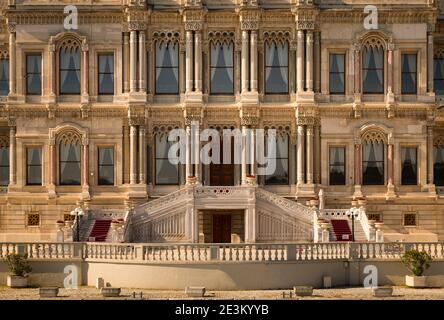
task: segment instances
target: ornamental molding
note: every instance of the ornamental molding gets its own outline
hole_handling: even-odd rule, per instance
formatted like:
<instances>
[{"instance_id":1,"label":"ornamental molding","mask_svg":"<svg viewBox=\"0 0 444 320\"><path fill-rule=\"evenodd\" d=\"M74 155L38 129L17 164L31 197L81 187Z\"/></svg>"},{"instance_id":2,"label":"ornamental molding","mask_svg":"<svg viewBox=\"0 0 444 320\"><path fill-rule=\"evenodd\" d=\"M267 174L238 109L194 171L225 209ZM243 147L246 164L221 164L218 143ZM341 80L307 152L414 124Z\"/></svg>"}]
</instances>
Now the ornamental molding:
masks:
<instances>
[{"instance_id":1,"label":"ornamental molding","mask_svg":"<svg viewBox=\"0 0 444 320\"><path fill-rule=\"evenodd\" d=\"M9 49L7 47L1 46L0 47L0 59L8 59L9 57Z\"/></svg>"},{"instance_id":2,"label":"ornamental molding","mask_svg":"<svg viewBox=\"0 0 444 320\"><path fill-rule=\"evenodd\" d=\"M63 13L63 9L58 12L32 12L8 13L8 20L20 25L58 25L63 24L66 14ZM93 13L88 13L79 11L78 22L80 24L120 24L125 21L124 16L121 11L112 12L99 10Z\"/></svg>"},{"instance_id":3,"label":"ornamental molding","mask_svg":"<svg viewBox=\"0 0 444 320\"><path fill-rule=\"evenodd\" d=\"M50 144L53 145L57 142L58 143L62 142L66 144L71 143L77 143L81 142L82 145L89 145L89 128L81 126L75 123L69 122L65 123L61 124L54 128L49 128L49 136Z\"/></svg>"},{"instance_id":4,"label":"ornamental molding","mask_svg":"<svg viewBox=\"0 0 444 320\"><path fill-rule=\"evenodd\" d=\"M355 128L354 132L354 136L355 140L360 140L364 143L378 143L383 142L387 144L393 144L393 128L387 126L381 123L371 122L373 123L367 123L358 128Z\"/></svg>"},{"instance_id":5,"label":"ornamental molding","mask_svg":"<svg viewBox=\"0 0 444 320\"><path fill-rule=\"evenodd\" d=\"M262 35L264 43L265 44L272 44L272 43L276 44L285 45L286 43L290 46L292 35L291 31L275 31L265 30L267 31L263 31Z\"/></svg>"},{"instance_id":6,"label":"ornamental molding","mask_svg":"<svg viewBox=\"0 0 444 320\"><path fill-rule=\"evenodd\" d=\"M182 18L180 14L175 12L171 12L153 11L150 18L151 22L151 25L160 25L158 24L164 25L168 25L169 27L177 25L180 25L182 21Z\"/></svg>"},{"instance_id":7,"label":"ornamental molding","mask_svg":"<svg viewBox=\"0 0 444 320\"><path fill-rule=\"evenodd\" d=\"M60 50L60 48L64 48L67 50L74 50L79 48L83 51L88 51L88 45L87 38L75 32L67 31L69 32L61 32L54 36L50 36L49 41L49 46L51 50Z\"/></svg>"},{"instance_id":8,"label":"ornamental molding","mask_svg":"<svg viewBox=\"0 0 444 320\"><path fill-rule=\"evenodd\" d=\"M15 22L13 23L8 23L7 28L9 33L15 33L16 31L16 24Z\"/></svg>"},{"instance_id":9,"label":"ornamental molding","mask_svg":"<svg viewBox=\"0 0 444 320\"><path fill-rule=\"evenodd\" d=\"M182 128L182 123L178 122L174 123L167 124L161 123L154 123L152 126L151 135L154 136L158 135L162 137L166 136L173 130Z\"/></svg>"},{"instance_id":10,"label":"ornamental molding","mask_svg":"<svg viewBox=\"0 0 444 320\"><path fill-rule=\"evenodd\" d=\"M355 48L361 48L361 50L364 48L381 48L385 50L394 50L393 43L394 45L393 38L393 33L383 30L370 30L372 31L365 30L361 30L355 34L354 39L354 44Z\"/></svg>"},{"instance_id":11,"label":"ornamental molding","mask_svg":"<svg viewBox=\"0 0 444 320\"><path fill-rule=\"evenodd\" d=\"M183 114L185 125L188 126L192 124L192 122L196 121L200 124L201 124L204 117L204 109L201 107L190 107L188 106L183 108Z\"/></svg>"},{"instance_id":12,"label":"ornamental molding","mask_svg":"<svg viewBox=\"0 0 444 320\"><path fill-rule=\"evenodd\" d=\"M157 31L153 31L152 37L154 42L158 45L169 44L175 44L180 42L180 31L176 30L155 30Z\"/></svg>"},{"instance_id":13,"label":"ornamental molding","mask_svg":"<svg viewBox=\"0 0 444 320\"><path fill-rule=\"evenodd\" d=\"M440 135L441 136L437 136L434 140L434 144L432 144L436 147L444 148L444 136Z\"/></svg>"},{"instance_id":14,"label":"ornamental molding","mask_svg":"<svg viewBox=\"0 0 444 320\"><path fill-rule=\"evenodd\" d=\"M437 14L436 10L428 8L424 8L423 10L405 9L379 10L378 13L378 20L379 24L402 24L425 23L429 26L436 24ZM363 12L362 8L354 10L327 10L319 12L318 21L320 23L324 23L357 24L361 25L367 15Z\"/></svg>"},{"instance_id":15,"label":"ornamental molding","mask_svg":"<svg viewBox=\"0 0 444 320\"><path fill-rule=\"evenodd\" d=\"M204 11L202 10L187 9L183 11L183 17L184 27L186 31L197 31L202 30L205 17L204 15Z\"/></svg>"},{"instance_id":16,"label":"ornamental molding","mask_svg":"<svg viewBox=\"0 0 444 320\"><path fill-rule=\"evenodd\" d=\"M4 148L8 148L9 147L9 143L10 141L9 136L5 135L0 135L0 149Z\"/></svg>"},{"instance_id":17,"label":"ornamental molding","mask_svg":"<svg viewBox=\"0 0 444 320\"><path fill-rule=\"evenodd\" d=\"M256 107L241 107L239 111L240 113L239 118L240 116L240 122L241 126L250 126L255 127L259 126L260 122L260 109Z\"/></svg>"},{"instance_id":18,"label":"ornamental molding","mask_svg":"<svg viewBox=\"0 0 444 320\"><path fill-rule=\"evenodd\" d=\"M241 30L258 30L259 28L260 21L261 17L261 11L257 10L241 10L239 13L240 24L241 26Z\"/></svg>"},{"instance_id":19,"label":"ornamental molding","mask_svg":"<svg viewBox=\"0 0 444 320\"><path fill-rule=\"evenodd\" d=\"M222 45L226 44L227 45L234 44L235 42L235 31L209 31L208 36L208 42L214 45Z\"/></svg>"}]
</instances>

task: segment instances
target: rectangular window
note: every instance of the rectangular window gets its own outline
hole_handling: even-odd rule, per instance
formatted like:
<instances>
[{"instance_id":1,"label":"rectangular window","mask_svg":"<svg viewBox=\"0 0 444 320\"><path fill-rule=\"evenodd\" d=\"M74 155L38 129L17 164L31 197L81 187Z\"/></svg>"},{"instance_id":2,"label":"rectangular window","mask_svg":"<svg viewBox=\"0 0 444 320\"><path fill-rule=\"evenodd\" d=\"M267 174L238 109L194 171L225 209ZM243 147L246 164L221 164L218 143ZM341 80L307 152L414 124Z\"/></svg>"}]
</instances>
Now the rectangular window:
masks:
<instances>
[{"instance_id":1,"label":"rectangular window","mask_svg":"<svg viewBox=\"0 0 444 320\"><path fill-rule=\"evenodd\" d=\"M9 59L0 59L0 96L7 96L9 93Z\"/></svg>"},{"instance_id":2,"label":"rectangular window","mask_svg":"<svg viewBox=\"0 0 444 320\"><path fill-rule=\"evenodd\" d=\"M28 147L27 150L27 185L42 185L42 147Z\"/></svg>"},{"instance_id":3,"label":"rectangular window","mask_svg":"<svg viewBox=\"0 0 444 320\"><path fill-rule=\"evenodd\" d=\"M98 82L99 80L98 93L101 95L114 95L114 56L111 52L111 54L100 54L98 57L99 65Z\"/></svg>"},{"instance_id":4,"label":"rectangular window","mask_svg":"<svg viewBox=\"0 0 444 320\"><path fill-rule=\"evenodd\" d=\"M288 94L288 43L278 43L270 42L265 44L266 49L265 60L265 69L266 93L284 94Z\"/></svg>"},{"instance_id":5,"label":"rectangular window","mask_svg":"<svg viewBox=\"0 0 444 320\"><path fill-rule=\"evenodd\" d=\"M70 144L60 143L60 185L81 185L81 173L80 150L80 146L77 144Z\"/></svg>"},{"instance_id":6,"label":"rectangular window","mask_svg":"<svg viewBox=\"0 0 444 320\"><path fill-rule=\"evenodd\" d=\"M41 69L42 57L40 53L26 54L26 91L27 95L42 95L42 78L41 74L42 70Z\"/></svg>"},{"instance_id":7,"label":"rectangular window","mask_svg":"<svg viewBox=\"0 0 444 320\"><path fill-rule=\"evenodd\" d=\"M385 185L384 159L384 144L381 142L369 142L364 144L363 143L362 158L363 185Z\"/></svg>"},{"instance_id":8,"label":"rectangular window","mask_svg":"<svg viewBox=\"0 0 444 320\"><path fill-rule=\"evenodd\" d=\"M234 94L234 83L233 78L234 74L233 67L234 69L233 54L233 43L228 44L211 44L211 88L211 94Z\"/></svg>"},{"instance_id":9,"label":"rectangular window","mask_svg":"<svg viewBox=\"0 0 444 320\"><path fill-rule=\"evenodd\" d=\"M434 149L434 155L433 153L434 159L434 184L437 186L444 186L444 147L442 146L435 146Z\"/></svg>"},{"instance_id":10,"label":"rectangular window","mask_svg":"<svg viewBox=\"0 0 444 320\"><path fill-rule=\"evenodd\" d=\"M155 164L156 180L156 184L161 185L174 185L179 183L179 168L177 164L172 164L168 156L169 151L171 147L175 142L173 141L168 141L168 135L157 134L156 137ZM178 157L176 160L178 161ZM176 156L179 157L179 155Z\"/></svg>"},{"instance_id":11,"label":"rectangular window","mask_svg":"<svg viewBox=\"0 0 444 320\"><path fill-rule=\"evenodd\" d=\"M401 178L401 185L417 185L417 148L413 147L402 147L401 150L402 172Z\"/></svg>"},{"instance_id":12,"label":"rectangular window","mask_svg":"<svg viewBox=\"0 0 444 320\"><path fill-rule=\"evenodd\" d=\"M330 65L329 78L330 94L345 94L345 54L330 54Z\"/></svg>"},{"instance_id":13,"label":"rectangular window","mask_svg":"<svg viewBox=\"0 0 444 320\"><path fill-rule=\"evenodd\" d=\"M27 215L27 226L39 226L40 224L40 215L37 213L31 213Z\"/></svg>"},{"instance_id":14,"label":"rectangular window","mask_svg":"<svg viewBox=\"0 0 444 320\"><path fill-rule=\"evenodd\" d=\"M289 185L289 139L288 135L287 135L277 137L276 146L276 167L274 173L271 175L266 176L265 181L267 185ZM266 151L267 156L268 154L268 137L265 141Z\"/></svg>"},{"instance_id":15,"label":"rectangular window","mask_svg":"<svg viewBox=\"0 0 444 320\"><path fill-rule=\"evenodd\" d=\"M176 42L172 42L168 43L164 42L158 42L156 45L156 94L179 94L179 88L179 44Z\"/></svg>"},{"instance_id":16,"label":"rectangular window","mask_svg":"<svg viewBox=\"0 0 444 320\"><path fill-rule=\"evenodd\" d=\"M345 147L331 147L330 149L329 168L330 180L330 185L346 185L345 166Z\"/></svg>"},{"instance_id":17,"label":"rectangular window","mask_svg":"<svg viewBox=\"0 0 444 320\"><path fill-rule=\"evenodd\" d=\"M60 61L59 78L60 94L80 94L80 64L81 66L80 57L80 52L79 48L62 48L60 51Z\"/></svg>"},{"instance_id":18,"label":"rectangular window","mask_svg":"<svg viewBox=\"0 0 444 320\"><path fill-rule=\"evenodd\" d=\"M444 59L442 58L435 58L434 61L434 87L436 95L444 95Z\"/></svg>"},{"instance_id":19,"label":"rectangular window","mask_svg":"<svg viewBox=\"0 0 444 320\"><path fill-rule=\"evenodd\" d=\"M1 147L0 150L0 186L7 186L9 183L9 147Z\"/></svg>"},{"instance_id":20,"label":"rectangular window","mask_svg":"<svg viewBox=\"0 0 444 320\"><path fill-rule=\"evenodd\" d=\"M408 214L404 214L404 226L416 226L417 224L417 215L414 213L406 213Z\"/></svg>"},{"instance_id":21,"label":"rectangular window","mask_svg":"<svg viewBox=\"0 0 444 320\"><path fill-rule=\"evenodd\" d=\"M362 76L363 82L363 94L384 94L384 51L382 47L365 47L363 54Z\"/></svg>"},{"instance_id":22,"label":"rectangular window","mask_svg":"<svg viewBox=\"0 0 444 320\"><path fill-rule=\"evenodd\" d=\"M367 216L368 220L378 221L382 221L382 217L380 213L367 213Z\"/></svg>"},{"instance_id":23,"label":"rectangular window","mask_svg":"<svg viewBox=\"0 0 444 320\"><path fill-rule=\"evenodd\" d=\"M98 185L114 185L114 147L101 147L98 149L99 161L99 176Z\"/></svg>"},{"instance_id":24,"label":"rectangular window","mask_svg":"<svg viewBox=\"0 0 444 320\"><path fill-rule=\"evenodd\" d=\"M402 54L402 94L417 94L417 54Z\"/></svg>"}]
</instances>

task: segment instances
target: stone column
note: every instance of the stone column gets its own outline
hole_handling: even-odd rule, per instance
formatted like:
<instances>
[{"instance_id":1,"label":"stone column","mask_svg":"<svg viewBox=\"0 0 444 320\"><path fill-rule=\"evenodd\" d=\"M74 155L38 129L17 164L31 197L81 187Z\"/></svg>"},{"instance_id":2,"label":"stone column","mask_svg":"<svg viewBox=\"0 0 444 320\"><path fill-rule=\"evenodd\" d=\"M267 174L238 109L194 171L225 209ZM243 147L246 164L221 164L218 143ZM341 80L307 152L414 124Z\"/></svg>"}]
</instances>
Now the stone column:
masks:
<instances>
[{"instance_id":1,"label":"stone column","mask_svg":"<svg viewBox=\"0 0 444 320\"><path fill-rule=\"evenodd\" d=\"M314 173L314 183L316 184L320 184L321 182L321 132L319 124L314 127L314 162L315 166Z\"/></svg>"},{"instance_id":2,"label":"stone column","mask_svg":"<svg viewBox=\"0 0 444 320\"><path fill-rule=\"evenodd\" d=\"M135 125L131 125L130 128L130 184L136 184L137 182L137 128Z\"/></svg>"},{"instance_id":3,"label":"stone column","mask_svg":"<svg viewBox=\"0 0 444 320\"><path fill-rule=\"evenodd\" d=\"M87 46L82 46L82 58L83 62L82 65L83 69L82 70L82 81L81 79L82 87L82 93L81 93L83 97L88 97L89 95L89 78L88 80L89 74L89 59L88 50Z\"/></svg>"},{"instance_id":4,"label":"stone column","mask_svg":"<svg viewBox=\"0 0 444 320\"><path fill-rule=\"evenodd\" d=\"M433 128L434 127L431 126L427 127L427 183L430 185L434 184L434 159L433 154L434 150L433 135Z\"/></svg>"},{"instance_id":5,"label":"stone column","mask_svg":"<svg viewBox=\"0 0 444 320\"><path fill-rule=\"evenodd\" d=\"M9 38L9 92L12 96L16 94L16 73L17 69L16 62L16 32L15 25L8 25L10 33Z\"/></svg>"},{"instance_id":6,"label":"stone column","mask_svg":"<svg viewBox=\"0 0 444 320\"><path fill-rule=\"evenodd\" d=\"M57 72L56 67L56 62L55 45L50 45L49 50L49 68L50 72L49 77L49 95L53 97L57 96L56 95L56 76Z\"/></svg>"},{"instance_id":7,"label":"stone column","mask_svg":"<svg viewBox=\"0 0 444 320\"><path fill-rule=\"evenodd\" d=\"M297 92L301 92L304 91L304 52L305 48L304 41L304 31L302 30L298 30L297 35L297 51L296 55L297 65Z\"/></svg>"},{"instance_id":8,"label":"stone column","mask_svg":"<svg viewBox=\"0 0 444 320\"><path fill-rule=\"evenodd\" d=\"M200 165L200 137L199 126L197 126L194 130L193 134L194 144L194 151L193 149L194 155L195 168L194 170L197 184L201 182Z\"/></svg>"},{"instance_id":9,"label":"stone column","mask_svg":"<svg viewBox=\"0 0 444 320\"><path fill-rule=\"evenodd\" d=\"M50 179L49 183L51 186L55 186L56 182L56 166L57 168L56 161L56 150L55 141L52 141L50 144L49 148L50 156Z\"/></svg>"},{"instance_id":10,"label":"stone column","mask_svg":"<svg viewBox=\"0 0 444 320\"><path fill-rule=\"evenodd\" d=\"M355 175L354 179L355 181L355 185L361 185L361 160L361 146L360 142L355 142L354 155L354 167Z\"/></svg>"},{"instance_id":11,"label":"stone column","mask_svg":"<svg viewBox=\"0 0 444 320\"><path fill-rule=\"evenodd\" d=\"M202 53L201 36L201 32L199 31L195 31L195 49L194 47L195 61L195 91L200 92L202 92Z\"/></svg>"},{"instance_id":12,"label":"stone column","mask_svg":"<svg viewBox=\"0 0 444 320\"><path fill-rule=\"evenodd\" d=\"M242 42L241 61L242 65L241 69L242 85L242 92L247 92L249 89L249 77L248 72L249 68L248 63L249 65L249 52L248 47L249 35L248 30L242 30Z\"/></svg>"},{"instance_id":13,"label":"stone column","mask_svg":"<svg viewBox=\"0 0 444 320\"><path fill-rule=\"evenodd\" d=\"M256 153L255 146L255 142L256 138L255 131L253 128L250 131L250 156L249 158L251 163L250 166L250 175L256 175L256 162L255 151Z\"/></svg>"},{"instance_id":14,"label":"stone column","mask_svg":"<svg viewBox=\"0 0 444 320\"><path fill-rule=\"evenodd\" d=\"M394 148L393 144L388 144L387 148L388 152L387 159L388 157L388 185L393 185L394 183Z\"/></svg>"},{"instance_id":15,"label":"stone column","mask_svg":"<svg viewBox=\"0 0 444 320\"><path fill-rule=\"evenodd\" d=\"M130 136L129 132L130 127L128 125L124 125L123 128L123 154L124 154L122 167L123 169L123 183L126 184L130 182L130 172L129 168L130 164Z\"/></svg>"},{"instance_id":16,"label":"stone column","mask_svg":"<svg viewBox=\"0 0 444 320\"><path fill-rule=\"evenodd\" d=\"M314 153L313 144L313 126L310 125L306 127L306 174L307 184L313 184L313 151Z\"/></svg>"},{"instance_id":17,"label":"stone column","mask_svg":"<svg viewBox=\"0 0 444 320\"><path fill-rule=\"evenodd\" d=\"M146 184L146 134L146 130L145 126L139 126L139 183L142 184Z\"/></svg>"},{"instance_id":18,"label":"stone column","mask_svg":"<svg viewBox=\"0 0 444 320\"><path fill-rule=\"evenodd\" d=\"M257 70L258 66L257 64L258 60L257 58L258 54L257 49L257 32L256 30L252 30L250 36L250 60L251 58L250 65L250 90L254 92L257 92L258 86L258 75Z\"/></svg>"},{"instance_id":19,"label":"stone column","mask_svg":"<svg viewBox=\"0 0 444 320\"><path fill-rule=\"evenodd\" d=\"M179 91L180 93L184 93L186 89L186 76L185 78L186 59L185 55L186 53L183 49L183 47L181 43L180 45L181 49L180 50L179 72L180 83L179 86ZM155 61L153 58L154 62L154 66L155 65Z\"/></svg>"},{"instance_id":20,"label":"stone column","mask_svg":"<svg viewBox=\"0 0 444 320\"><path fill-rule=\"evenodd\" d=\"M388 94L392 94L393 92L393 67L393 44L389 44L388 48L387 57L387 90Z\"/></svg>"},{"instance_id":21,"label":"stone column","mask_svg":"<svg viewBox=\"0 0 444 320\"><path fill-rule=\"evenodd\" d=\"M306 183L305 182L305 176L304 157L304 143L305 133L304 126L302 125L298 125L297 130L297 183L298 185Z\"/></svg>"},{"instance_id":22,"label":"stone column","mask_svg":"<svg viewBox=\"0 0 444 320\"><path fill-rule=\"evenodd\" d=\"M138 79L139 86L139 91L141 92L145 92L146 94L146 75L147 71L146 64L146 53L145 36L145 32L146 31L143 30L139 31L139 47L138 45L139 53L139 81Z\"/></svg>"},{"instance_id":23,"label":"stone column","mask_svg":"<svg viewBox=\"0 0 444 320\"><path fill-rule=\"evenodd\" d=\"M130 33L130 92L134 94L137 90L137 31L133 30Z\"/></svg>"},{"instance_id":24,"label":"stone column","mask_svg":"<svg viewBox=\"0 0 444 320\"><path fill-rule=\"evenodd\" d=\"M428 92L430 93L434 92L434 42L433 33L430 32L428 35L427 58L427 74Z\"/></svg>"},{"instance_id":25,"label":"stone column","mask_svg":"<svg viewBox=\"0 0 444 320\"><path fill-rule=\"evenodd\" d=\"M313 90L313 31L308 30L306 36L306 85L307 91L312 92Z\"/></svg>"},{"instance_id":26,"label":"stone column","mask_svg":"<svg viewBox=\"0 0 444 320\"><path fill-rule=\"evenodd\" d=\"M320 32L315 32L314 35L314 90L317 94L321 92L321 53Z\"/></svg>"},{"instance_id":27,"label":"stone column","mask_svg":"<svg viewBox=\"0 0 444 320\"><path fill-rule=\"evenodd\" d=\"M246 185L247 167L247 152L248 150L246 142L247 142L246 135L247 137L247 128L244 124L242 127L242 148L241 167L241 177L242 185Z\"/></svg>"},{"instance_id":28,"label":"stone column","mask_svg":"<svg viewBox=\"0 0 444 320\"><path fill-rule=\"evenodd\" d=\"M9 184L11 185L15 185L16 183L16 163L15 159L16 155L16 127L14 126L10 126L10 134L9 155Z\"/></svg>"},{"instance_id":29,"label":"stone column","mask_svg":"<svg viewBox=\"0 0 444 320\"><path fill-rule=\"evenodd\" d=\"M190 92L194 90L193 71L193 64L194 66L193 59L194 61L193 52L193 31L188 30L187 32L186 30L186 72L185 70L186 76L186 93Z\"/></svg>"},{"instance_id":30,"label":"stone column","mask_svg":"<svg viewBox=\"0 0 444 320\"><path fill-rule=\"evenodd\" d=\"M186 175L186 179L191 176L192 176L191 155L191 130L190 126L187 126L186 129L186 151L185 149L186 155L186 161L185 165Z\"/></svg>"},{"instance_id":31,"label":"stone column","mask_svg":"<svg viewBox=\"0 0 444 320\"><path fill-rule=\"evenodd\" d=\"M89 147L87 144L83 144L83 180L82 185L85 187L89 186Z\"/></svg>"},{"instance_id":32,"label":"stone column","mask_svg":"<svg viewBox=\"0 0 444 320\"><path fill-rule=\"evenodd\" d=\"M128 93L130 90L130 50L129 33L124 31L123 36L123 67L124 89L124 93Z\"/></svg>"},{"instance_id":33,"label":"stone column","mask_svg":"<svg viewBox=\"0 0 444 320\"><path fill-rule=\"evenodd\" d=\"M359 47L355 45L354 55L355 63L354 67L355 71L354 86L354 91L355 95L360 95L361 93L361 52Z\"/></svg>"}]
</instances>

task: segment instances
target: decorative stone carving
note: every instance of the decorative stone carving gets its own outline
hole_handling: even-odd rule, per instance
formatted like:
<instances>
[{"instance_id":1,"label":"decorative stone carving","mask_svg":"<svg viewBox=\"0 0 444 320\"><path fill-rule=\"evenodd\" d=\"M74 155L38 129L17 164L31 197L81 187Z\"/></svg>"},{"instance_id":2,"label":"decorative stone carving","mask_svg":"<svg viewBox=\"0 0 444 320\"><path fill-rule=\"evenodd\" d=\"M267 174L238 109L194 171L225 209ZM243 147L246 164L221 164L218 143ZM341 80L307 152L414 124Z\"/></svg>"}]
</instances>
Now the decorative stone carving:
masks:
<instances>
[{"instance_id":1,"label":"decorative stone carving","mask_svg":"<svg viewBox=\"0 0 444 320\"><path fill-rule=\"evenodd\" d=\"M226 44L228 45L235 42L235 32L233 31L210 31L208 34L208 41L214 44Z\"/></svg>"}]
</instances>

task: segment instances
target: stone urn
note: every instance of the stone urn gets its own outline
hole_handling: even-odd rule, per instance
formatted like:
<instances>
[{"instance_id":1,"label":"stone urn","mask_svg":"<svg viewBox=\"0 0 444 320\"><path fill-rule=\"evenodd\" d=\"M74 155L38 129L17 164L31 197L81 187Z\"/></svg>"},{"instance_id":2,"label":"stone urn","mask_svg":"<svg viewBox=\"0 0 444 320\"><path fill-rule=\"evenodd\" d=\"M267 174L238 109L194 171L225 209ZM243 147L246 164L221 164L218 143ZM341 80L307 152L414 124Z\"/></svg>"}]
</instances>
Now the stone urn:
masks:
<instances>
[{"instance_id":1,"label":"stone urn","mask_svg":"<svg viewBox=\"0 0 444 320\"><path fill-rule=\"evenodd\" d=\"M358 201L356 200L352 200L351 203L352 207L354 208L358 206Z\"/></svg>"},{"instance_id":2,"label":"stone urn","mask_svg":"<svg viewBox=\"0 0 444 320\"><path fill-rule=\"evenodd\" d=\"M56 226L58 230L62 229L65 225L65 222L61 220L57 220L59 221L56 221Z\"/></svg>"},{"instance_id":3,"label":"stone urn","mask_svg":"<svg viewBox=\"0 0 444 320\"><path fill-rule=\"evenodd\" d=\"M72 228L73 224L73 221L71 220L66 220L64 223L65 227L68 228Z\"/></svg>"},{"instance_id":4,"label":"stone urn","mask_svg":"<svg viewBox=\"0 0 444 320\"><path fill-rule=\"evenodd\" d=\"M256 176L251 175L247 175L246 178L246 184L250 186L255 186L257 181L256 180Z\"/></svg>"},{"instance_id":5,"label":"stone urn","mask_svg":"<svg viewBox=\"0 0 444 320\"><path fill-rule=\"evenodd\" d=\"M26 288L28 285L28 277L26 276L8 275L7 278L7 286L13 288Z\"/></svg>"},{"instance_id":6,"label":"stone urn","mask_svg":"<svg viewBox=\"0 0 444 320\"><path fill-rule=\"evenodd\" d=\"M319 204L319 200L317 199L311 199L309 202L310 207L311 207L313 208L318 206Z\"/></svg>"},{"instance_id":7,"label":"stone urn","mask_svg":"<svg viewBox=\"0 0 444 320\"><path fill-rule=\"evenodd\" d=\"M186 182L187 185L196 185L197 183L197 178L194 176L188 176Z\"/></svg>"},{"instance_id":8,"label":"stone urn","mask_svg":"<svg viewBox=\"0 0 444 320\"><path fill-rule=\"evenodd\" d=\"M322 229L323 230L328 230L330 227L330 223L327 221L323 221L323 223L322 221L320 225Z\"/></svg>"},{"instance_id":9,"label":"stone urn","mask_svg":"<svg viewBox=\"0 0 444 320\"><path fill-rule=\"evenodd\" d=\"M367 204L367 200L365 199L358 199L358 205L361 207L365 207Z\"/></svg>"},{"instance_id":10,"label":"stone urn","mask_svg":"<svg viewBox=\"0 0 444 320\"><path fill-rule=\"evenodd\" d=\"M114 219L111 223L111 229L115 231L120 227L120 225L119 221L115 220Z\"/></svg>"},{"instance_id":11,"label":"stone urn","mask_svg":"<svg viewBox=\"0 0 444 320\"><path fill-rule=\"evenodd\" d=\"M381 230L384 224L382 221L376 221L374 224L374 225L377 230Z\"/></svg>"}]
</instances>

